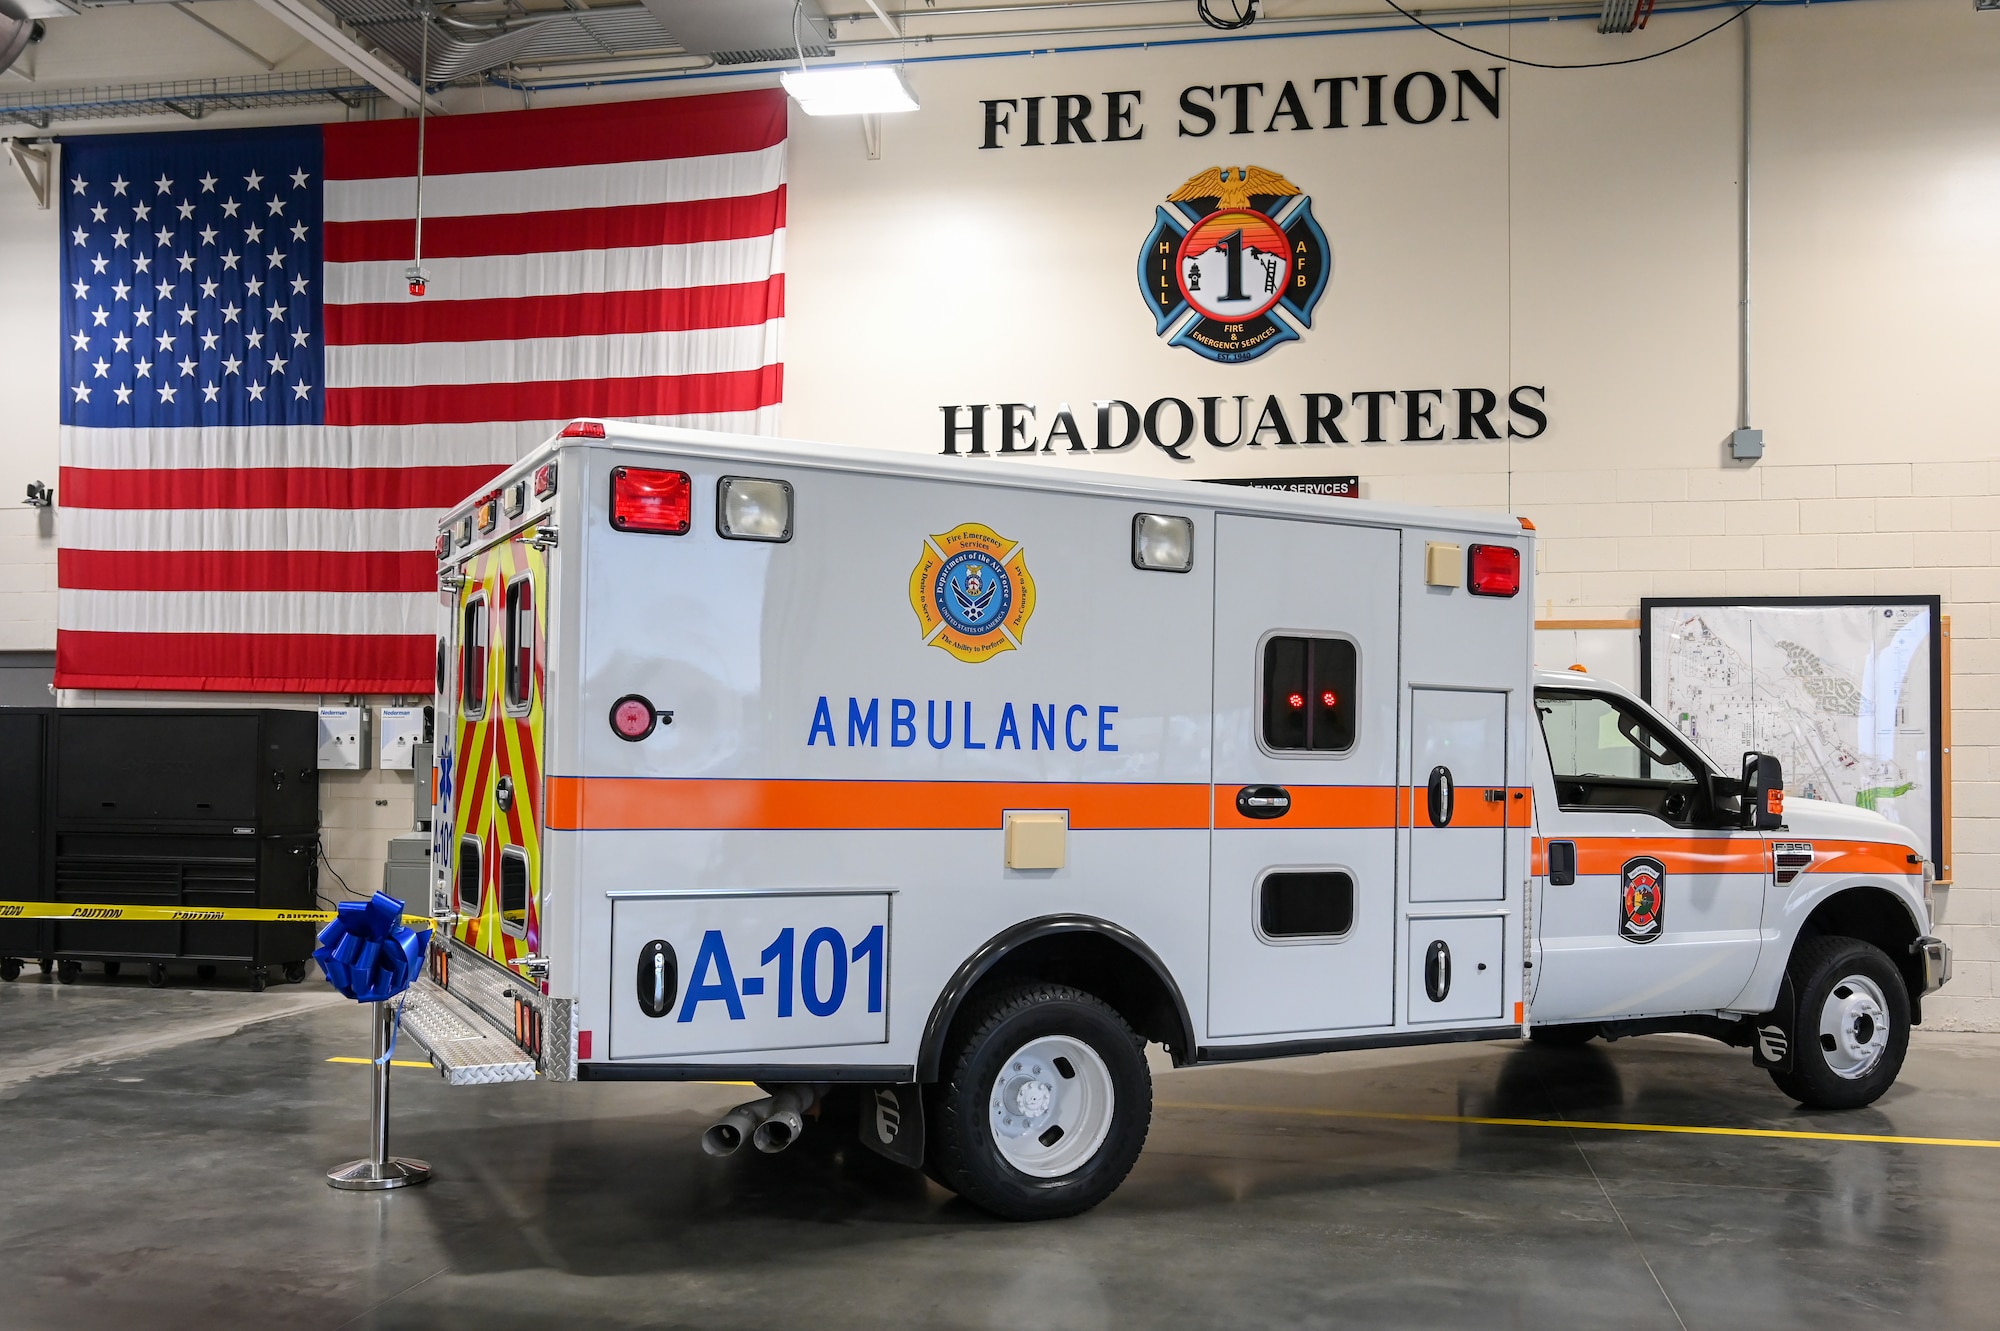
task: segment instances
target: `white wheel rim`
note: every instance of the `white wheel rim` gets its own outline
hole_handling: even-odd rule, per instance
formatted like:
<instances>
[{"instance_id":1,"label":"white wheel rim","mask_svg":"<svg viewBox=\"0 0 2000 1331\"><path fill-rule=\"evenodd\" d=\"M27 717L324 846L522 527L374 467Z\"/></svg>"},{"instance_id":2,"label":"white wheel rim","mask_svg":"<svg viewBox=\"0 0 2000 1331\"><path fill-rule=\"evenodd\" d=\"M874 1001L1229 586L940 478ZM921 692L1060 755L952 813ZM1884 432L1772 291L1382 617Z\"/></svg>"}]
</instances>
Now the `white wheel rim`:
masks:
<instances>
[{"instance_id":1,"label":"white wheel rim","mask_svg":"<svg viewBox=\"0 0 2000 1331\"><path fill-rule=\"evenodd\" d=\"M1860 1079L1875 1069L1887 1049L1891 1024L1883 992L1872 980L1860 975L1850 975L1838 981L1829 992L1819 1019L1819 1039L1829 1068L1842 1079Z\"/></svg>"},{"instance_id":2,"label":"white wheel rim","mask_svg":"<svg viewBox=\"0 0 2000 1331\"><path fill-rule=\"evenodd\" d=\"M989 1120L995 1144L1009 1165L1034 1178L1055 1178L1071 1173L1091 1159L1109 1133L1116 1099L1109 1070L1100 1056L1088 1045L1069 1036L1049 1035L1025 1044L1004 1062L989 1094Z\"/></svg>"}]
</instances>

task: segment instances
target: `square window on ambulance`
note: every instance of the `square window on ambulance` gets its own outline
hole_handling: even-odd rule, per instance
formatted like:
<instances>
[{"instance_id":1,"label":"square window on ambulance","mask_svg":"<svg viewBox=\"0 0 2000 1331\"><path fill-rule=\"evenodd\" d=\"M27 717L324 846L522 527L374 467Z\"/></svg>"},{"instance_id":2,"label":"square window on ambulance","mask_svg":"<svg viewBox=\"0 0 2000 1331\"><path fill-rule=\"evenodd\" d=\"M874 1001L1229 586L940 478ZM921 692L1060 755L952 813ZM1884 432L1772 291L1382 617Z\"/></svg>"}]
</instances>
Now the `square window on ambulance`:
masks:
<instances>
[{"instance_id":1,"label":"square window on ambulance","mask_svg":"<svg viewBox=\"0 0 2000 1331\"><path fill-rule=\"evenodd\" d=\"M728 539L776 542L788 541L792 533L793 494L790 484L784 481L724 476L718 483L717 524L719 534Z\"/></svg>"},{"instance_id":2,"label":"square window on ambulance","mask_svg":"<svg viewBox=\"0 0 2000 1331\"><path fill-rule=\"evenodd\" d=\"M510 711L525 711L532 701L535 651L535 613L533 583L526 577L508 584L505 607L505 702Z\"/></svg>"},{"instance_id":3,"label":"square window on ambulance","mask_svg":"<svg viewBox=\"0 0 2000 1331\"><path fill-rule=\"evenodd\" d=\"M1259 888L1259 929L1267 938L1322 937L1342 935L1351 929L1354 917L1354 881L1348 873L1335 871L1273 873L1266 876Z\"/></svg>"},{"instance_id":4,"label":"square window on ambulance","mask_svg":"<svg viewBox=\"0 0 2000 1331\"><path fill-rule=\"evenodd\" d=\"M621 467L613 467L610 505L612 526L619 531L659 534L684 534L689 530L691 511L691 482L686 472Z\"/></svg>"},{"instance_id":5,"label":"square window on ambulance","mask_svg":"<svg viewBox=\"0 0 2000 1331\"><path fill-rule=\"evenodd\" d=\"M529 888L528 862L524 851L518 847L507 847L502 850L500 866L501 925L511 933L525 933Z\"/></svg>"},{"instance_id":6,"label":"square window on ambulance","mask_svg":"<svg viewBox=\"0 0 2000 1331\"><path fill-rule=\"evenodd\" d=\"M460 700L462 713L471 719L483 715L487 662L487 643L486 604L482 596L467 602L463 611L460 652Z\"/></svg>"},{"instance_id":7,"label":"square window on ambulance","mask_svg":"<svg viewBox=\"0 0 2000 1331\"><path fill-rule=\"evenodd\" d=\"M1263 737L1266 747L1273 750L1345 751L1354 743L1358 671L1356 646L1348 639L1278 636L1265 642L1263 668Z\"/></svg>"},{"instance_id":8,"label":"square window on ambulance","mask_svg":"<svg viewBox=\"0 0 2000 1331\"><path fill-rule=\"evenodd\" d=\"M1193 522L1187 517L1141 513L1134 516L1132 561L1136 569L1187 573L1192 568Z\"/></svg>"}]
</instances>

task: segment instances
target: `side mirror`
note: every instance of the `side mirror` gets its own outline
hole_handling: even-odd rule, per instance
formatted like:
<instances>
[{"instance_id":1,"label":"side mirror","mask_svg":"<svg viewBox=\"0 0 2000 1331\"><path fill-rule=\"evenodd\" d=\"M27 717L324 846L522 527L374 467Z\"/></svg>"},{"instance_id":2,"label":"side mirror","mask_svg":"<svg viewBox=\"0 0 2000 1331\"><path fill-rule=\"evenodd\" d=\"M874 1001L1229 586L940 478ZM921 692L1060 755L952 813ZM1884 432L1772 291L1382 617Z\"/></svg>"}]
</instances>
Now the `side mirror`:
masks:
<instances>
[{"instance_id":1,"label":"side mirror","mask_svg":"<svg viewBox=\"0 0 2000 1331\"><path fill-rule=\"evenodd\" d=\"M1784 801L1782 769L1779 760L1770 755L1753 751L1745 754L1743 759L1744 825L1749 830L1775 830L1783 825Z\"/></svg>"}]
</instances>

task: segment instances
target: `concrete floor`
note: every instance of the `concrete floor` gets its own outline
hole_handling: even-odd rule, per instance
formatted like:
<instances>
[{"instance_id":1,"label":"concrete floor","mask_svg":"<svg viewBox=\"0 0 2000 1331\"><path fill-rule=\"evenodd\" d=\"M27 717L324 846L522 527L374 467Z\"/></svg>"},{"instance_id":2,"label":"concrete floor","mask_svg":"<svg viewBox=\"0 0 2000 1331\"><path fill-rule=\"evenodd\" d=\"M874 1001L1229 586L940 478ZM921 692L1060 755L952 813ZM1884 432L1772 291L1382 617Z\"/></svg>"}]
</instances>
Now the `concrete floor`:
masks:
<instances>
[{"instance_id":1,"label":"concrete floor","mask_svg":"<svg viewBox=\"0 0 2000 1331\"><path fill-rule=\"evenodd\" d=\"M426 1069L397 1070L393 1146L436 1167L429 1187L385 1195L333 1193L321 1171L363 1151L367 1069L326 1059L365 1053L363 1016L315 981L258 995L224 981L151 990L138 978L57 986L32 973L0 990L0 1328L143 1328L864 1327L1691 1327L1993 1327L2000 1318L2000 1150L1903 1142L1861 1143L1427 1122L1355 1114L1549 1118L1955 1138L1999 1137L2000 1037L1920 1035L1901 1084L1871 1110L1809 1115L1784 1102L1743 1053L1692 1039L1661 1036L1559 1053L1508 1043L1339 1056L1160 1074L1150 1143L1125 1188L1089 1216L1036 1226L999 1223L823 1129L781 1157L704 1158L696 1139L713 1114L751 1093L733 1087L626 1084L448 1088Z\"/></svg>"}]
</instances>

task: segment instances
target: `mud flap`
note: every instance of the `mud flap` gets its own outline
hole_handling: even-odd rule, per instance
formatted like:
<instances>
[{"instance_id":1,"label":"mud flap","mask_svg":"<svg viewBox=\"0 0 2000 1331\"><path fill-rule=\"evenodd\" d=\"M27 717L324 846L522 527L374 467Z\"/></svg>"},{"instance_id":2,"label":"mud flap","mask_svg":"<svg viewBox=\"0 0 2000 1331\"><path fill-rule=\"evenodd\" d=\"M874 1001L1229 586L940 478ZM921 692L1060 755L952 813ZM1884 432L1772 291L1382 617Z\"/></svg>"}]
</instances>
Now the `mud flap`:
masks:
<instances>
[{"instance_id":1,"label":"mud flap","mask_svg":"<svg viewBox=\"0 0 2000 1331\"><path fill-rule=\"evenodd\" d=\"M859 1139L863 1145L888 1159L911 1168L922 1168L925 1150L925 1127L920 1087L912 1083L866 1088L861 1098L859 1122Z\"/></svg>"},{"instance_id":2,"label":"mud flap","mask_svg":"<svg viewBox=\"0 0 2000 1331\"><path fill-rule=\"evenodd\" d=\"M1787 972L1783 980L1776 1004L1773 1009L1753 1019L1753 1061L1757 1067L1785 1072L1792 1069L1792 1051L1796 1030L1796 996L1791 975Z\"/></svg>"}]
</instances>

